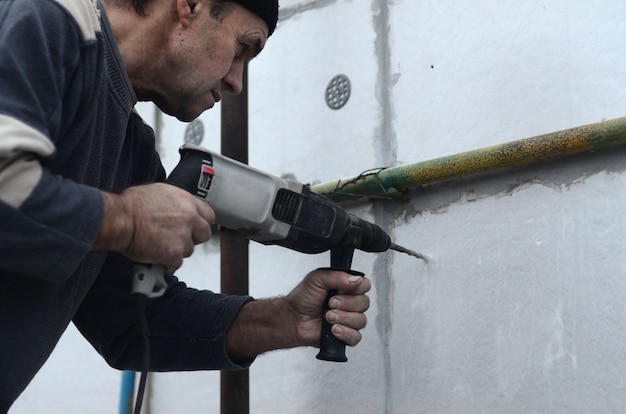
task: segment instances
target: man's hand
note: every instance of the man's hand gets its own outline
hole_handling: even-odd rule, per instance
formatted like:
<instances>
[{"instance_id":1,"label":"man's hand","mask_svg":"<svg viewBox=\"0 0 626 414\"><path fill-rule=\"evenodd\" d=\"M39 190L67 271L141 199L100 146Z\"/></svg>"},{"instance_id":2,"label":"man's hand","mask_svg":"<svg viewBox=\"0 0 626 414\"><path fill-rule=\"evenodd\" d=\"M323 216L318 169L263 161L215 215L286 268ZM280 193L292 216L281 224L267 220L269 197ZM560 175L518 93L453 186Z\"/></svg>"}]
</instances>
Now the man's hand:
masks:
<instances>
[{"instance_id":1,"label":"man's hand","mask_svg":"<svg viewBox=\"0 0 626 414\"><path fill-rule=\"evenodd\" d=\"M272 350L305 346L319 347L324 304L328 291L338 289L338 294L329 300L330 309L324 316L332 325L332 333L339 339L352 347L362 340L360 330L366 326L367 320L364 313L369 307L369 298L365 295L371 289L371 282L365 277L351 275L345 272L329 270L315 270L307 275L303 281L291 292L286 297L248 302L244 305L231 326L226 337L226 344L229 354L233 360L249 360L264 352Z\"/></svg>"},{"instance_id":2,"label":"man's hand","mask_svg":"<svg viewBox=\"0 0 626 414\"><path fill-rule=\"evenodd\" d=\"M359 330L366 326L367 320L364 313L369 307L369 299L365 294L371 289L371 283L367 278L348 274L340 271L324 270L317 270L309 274L285 299L297 319L297 336L307 345L319 346L322 318L322 309L329 290L337 289L339 294L329 299L330 310L324 315L327 321L332 324L332 331L334 336L349 345L354 347L362 339Z\"/></svg>"},{"instance_id":3,"label":"man's hand","mask_svg":"<svg viewBox=\"0 0 626 414\"><path fill-rule=\"evenodd\" d=\"M105 201L105 213L99 234L92 250L107 250L120 252L136 262L161 264L165 266L167 271L172 272L181 266L184 258L191 255L195 245L208 240L211 235L210 225L215 219L215 214L209 205L183 190L171 185L162 183L130 187L120 194L103 193Z\"/></svg>"}]
</instances>

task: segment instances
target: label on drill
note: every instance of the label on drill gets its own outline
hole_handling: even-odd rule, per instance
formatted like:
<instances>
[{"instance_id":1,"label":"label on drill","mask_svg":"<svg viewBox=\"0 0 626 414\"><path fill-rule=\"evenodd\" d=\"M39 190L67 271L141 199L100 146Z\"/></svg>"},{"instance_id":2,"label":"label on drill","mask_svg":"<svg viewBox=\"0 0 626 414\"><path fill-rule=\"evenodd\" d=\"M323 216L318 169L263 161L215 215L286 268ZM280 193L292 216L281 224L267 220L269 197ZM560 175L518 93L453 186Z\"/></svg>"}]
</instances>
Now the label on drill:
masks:
<instances>
[{"instance_id":1,"label":"label on drill","mask_svg":"<svg viewBox=\"0 0 626 414\"><path fill-rule=\"evenodd\" d=\"M212 157L207 153L207 158L203 159L202 162L199 179L197 186L197 195L201 197L206 197L211 185L213 177L215 173L213 166Z\"/></svg>"}]
</instances>

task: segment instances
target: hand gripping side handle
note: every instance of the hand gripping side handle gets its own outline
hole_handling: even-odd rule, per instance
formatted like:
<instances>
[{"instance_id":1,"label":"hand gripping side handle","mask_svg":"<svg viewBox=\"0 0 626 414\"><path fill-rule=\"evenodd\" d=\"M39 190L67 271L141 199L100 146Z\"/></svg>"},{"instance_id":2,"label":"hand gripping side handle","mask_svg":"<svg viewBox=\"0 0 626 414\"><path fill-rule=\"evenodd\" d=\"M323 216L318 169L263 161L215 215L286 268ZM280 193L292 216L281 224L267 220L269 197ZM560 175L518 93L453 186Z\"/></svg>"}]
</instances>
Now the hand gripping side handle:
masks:
<instances>
[{"instance_id":1,"label":"hand gripping side handle","mask_svg":"<svg viewBox=\"0 0 626 414\"><path fill-rule=\"evenodd\" d=\"M332 325L326 320L325 315L330 309L329 304L329 300L339 292L336 290L330 290L326 298L322 318L322 324L320 346L320 350L316 358L322 360L336 362L346 362L347 358L345 354L345 350L346 344L342 341L338 339L332 334L331 329ZM355 275L362 276L365 274L350 269L354 251L354 247L338 247L331 250L331 265L330 270L340 270Z\"/></svg>"}]
</instances>

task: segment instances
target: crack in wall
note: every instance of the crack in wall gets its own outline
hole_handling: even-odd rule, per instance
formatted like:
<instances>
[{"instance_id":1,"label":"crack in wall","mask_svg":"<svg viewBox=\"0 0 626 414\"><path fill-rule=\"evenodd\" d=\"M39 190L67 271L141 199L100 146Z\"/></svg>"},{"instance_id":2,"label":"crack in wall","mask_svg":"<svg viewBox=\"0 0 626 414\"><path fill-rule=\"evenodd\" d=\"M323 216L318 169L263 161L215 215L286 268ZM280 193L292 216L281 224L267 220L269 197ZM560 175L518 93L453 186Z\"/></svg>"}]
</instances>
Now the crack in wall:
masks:
<instances>
[{"instance_id":1,"label":"crack in wall","mask_svg":"<svg viewBox=\"0 0 626 414\"><path fill-rule=\"evenodd\" d=\"M392 166L395 165L397 158L397 140L393 125L393 118L392 91L393 85L398 81L392 76L391 69L391 56L389 34L390 29L389 18L389 8L386 0L374 0L372 4L373 18L373 23L375 34L375 54L378 65L378 69L375 94L380 110L380 125L374 132L374 144L376 151L376 165Z\"/></svg>"},{"instance_id":2,"label":"crack in wall","mask_svg":"<svg viewBox=\"0 0 626 414\"><path fill-rule=\"evenodd\" d=\"M397 142L393 122L392 87L398 81L391 75L391 57L389 37L390 27L389 19L390 15L389 4L388 0L373 0L371 6L372 11L373 27L375 34L375 57L377 64L376 85L375 96L378 103L380 124L374 131L374 146L376 157L376 164L388 166L395 165L397 156ZM388 252L377 255L374 264L373 284L376 291L376 297L378 312L375 319L376 330L380 340L382 349L381 353L384 379L384 413L393 413L393 406L392 383L393 379L390 340L392 332L392 304L394 288L394 281L391 271L392 257ZM387 210L385 202L373 201L372 211L375 223L391 235L391 230L394 225L394 220Z\"/></svg>"}]
</instances>

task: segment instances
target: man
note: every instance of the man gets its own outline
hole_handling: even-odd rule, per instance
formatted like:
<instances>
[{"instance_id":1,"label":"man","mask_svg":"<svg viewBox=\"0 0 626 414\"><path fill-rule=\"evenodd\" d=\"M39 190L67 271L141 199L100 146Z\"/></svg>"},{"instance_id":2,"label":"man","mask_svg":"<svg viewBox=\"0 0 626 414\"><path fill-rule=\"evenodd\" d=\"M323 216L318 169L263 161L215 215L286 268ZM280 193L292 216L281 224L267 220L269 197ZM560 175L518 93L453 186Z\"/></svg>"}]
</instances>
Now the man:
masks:
<instances>
[{"instance_id":1,"label":"man","mask_svg":"<svg viewBox=\"0 0 626 414\"><path fill-rule=\"evenodd\" d=\"M143 354L130 294L133 262L160 263L173 273L192 252L194 245L208 240L214 215L212 208L180 189L159 182L166 177L154 147L153 133L133 110L136 100L152 100L164 111L182 120L192 120L220 99L223 93L241 92L243 64L258 54L275 28L278 11L277 0L240 0L233 2L209 0L106 0L104 4L93 0L0 0L0 411L6 411L44 363L71 320L109 364L120 369L141 370ZM342 272L319 270L311 272L288 296L266 300L221 295L189 288L172 276L167 276L168 289L161 298L148 300L146 312L151 334L151 371L247 368L256 356L268 350L301 346L319 346L322 307L328 290L339 289L340 294L330 301L331 310L325 316L337 337L352 346L358 343L367 318L369 280Z\"/></svg>"}]
</instances>

